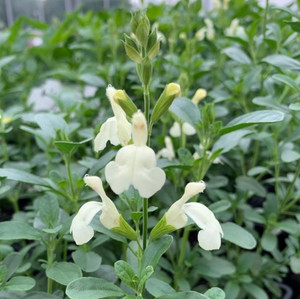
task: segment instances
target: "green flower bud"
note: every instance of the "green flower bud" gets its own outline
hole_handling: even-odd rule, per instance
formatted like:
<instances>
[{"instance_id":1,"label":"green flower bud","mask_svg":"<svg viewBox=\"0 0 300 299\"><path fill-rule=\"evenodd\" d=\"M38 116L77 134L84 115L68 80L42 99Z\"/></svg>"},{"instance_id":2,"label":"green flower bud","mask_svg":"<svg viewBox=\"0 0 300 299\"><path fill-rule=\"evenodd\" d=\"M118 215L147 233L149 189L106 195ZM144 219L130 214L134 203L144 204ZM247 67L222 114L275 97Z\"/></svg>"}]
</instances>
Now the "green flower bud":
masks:
<instances>
[{"instance_id":1,"label":"green flower bud","mask_svg":"<svg viewBox=\"0 0 300 299\"><path fill-rule=\"evenodd\" d=\"M122 216L123 215L120 215L119 222L119 226L115 227L114 227L111 229L112 231L117 233L120 235L124 236L129 239L132 240L136 240L137 238L136 232L132 229L132 228L126 221Z\"/></svg>"},{"instance_id":2,"label":"green flower bud","mask_svg":"<svg viewBox=\"0 0 300 299\"><path fill-rule=\"evenodd\" d=\"M157 31L155 28L151 33L148 40L147 47L147 53L149 58L152 59L156 56L159 50L160 46L160 42L157 38Z\"/></svg>"},{"instance_id":3,"label":"green flower bud","mask_svg":"<svg viewBox=\"0 0 300 299\"><path fill-rule=\"evenodd\" d=\"M144 15L138 25L135 32L134 32L139 42L142 47L146 47L147 46L149 31L150 33L150 24L149 20L146 15Z\"/></svg>"},{"instance_id":4,"label":"green flower bud","mask_svg":"<svg viewBox=\"0 0 300 299\"><path fill-rule=\"evenodd\" d=\"M154 107L151 119L151 122L154 123L166 112L172 103L175 98L179 96L181 92L180 85L175 83L171 83L167 85L166 86L163 92L160 96Z\"/></svg>"},{"instance_id":5,"label":"green flower bud","mask_svg":"<svg viewBox=\"0 0 300 299\"><path fill-rule=\"evenodd\" d=\"M133 39L129 37L129 36L125 34L124 36L125 40L123 42L127 56L132 60L137 63L141 63L142 59L141 55L140 54L137 46Z\"/></svg>"},{"instance_id":6,"label":"green flower bud","mask_svg":"<svg viewBox=\"0 0 300 299\"><path fill-rule=\"evenodd\" d=\"M130 117L138 110L134 103L133 102L124 90L117 90L114 95L114 99L116 102L116 103L120 105L125 112L128 117Z\"/></svg>"},{"instance_id":7,"label":"green flower bud","mask_svg":"<svg viewBox=\"0 0 300 299\"><path fill-rule=\"evenodd\" d=\"M140 22L141 18L141 14L138 12L136 13L132 13L132 15L130 23L131 32L135 33L138 26Z\"/></svg>"}]
</instances>

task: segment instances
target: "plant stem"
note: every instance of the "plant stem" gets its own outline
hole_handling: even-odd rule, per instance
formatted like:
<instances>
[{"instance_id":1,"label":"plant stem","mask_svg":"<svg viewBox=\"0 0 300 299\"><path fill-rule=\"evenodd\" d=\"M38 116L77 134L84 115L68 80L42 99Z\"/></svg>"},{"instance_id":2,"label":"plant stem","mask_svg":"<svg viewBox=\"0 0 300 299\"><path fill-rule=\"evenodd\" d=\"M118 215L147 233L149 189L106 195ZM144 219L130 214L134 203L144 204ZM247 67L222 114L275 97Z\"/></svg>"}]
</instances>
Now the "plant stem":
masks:
<instances>
[{"instance_id":1,"label":"plant stem","mask_svg":"<svg viewBox=\"0 0 300 299\"><path fill-rule=\"evenodd\" d=\"M184 261L185 257L186 248L188 241L190 229L191 229L190 226L184 229L183 239L182 241L182 245L179 258L178 263L180 265L182 265Z\"/></svg>"},{"instance_id":2,"label":"plant stem","mask_svg":"<svg viewBox=\"0 0 300 299\"><path fill-rule=\"evenodd\" d=\"M266 0L266 4L264 13L263 22L263 37L265 40L266 28L267 20L267 16L269 5L269 0Z\"/></svg>"},{"instance_id":3,"label":"plant stem","mask_svg":"<svg viewBox=\"0 0 300 299\"><path fill-rule=\"evenodd\" d=\"M297 198L290 203L290 204L285 207L285 205L290 198L296 181L300 174L300 163L299 163L296 170L294 177L288 188L287 192L281 204L281 210L285 211L286 210L293 206L294 203L297 202L298 199Z\"/></svg>"},{"instance_id":4,"label":"plant stem","mask_svg":"<svg viewBox=\"0 0 300 299\"><path fill-rule=\"evenodd\" d=\"M64 159L67 170L69 182L70 183L71 195L71 199L74 204L76 211L78 211L78 208L76 196L74 185L71 170L71 165L70 156L64 156Z\"/></svg>"},{"instance_id":5,"label":"plant stem","mask_svg":"<svg viewBox=\"0 0 300 299\"><path fill-rule=\"evenodd\" d=\"M149 147L151 131L150 124L150 100L149 85L143 85L144 101L144 112L147 124L148 130L148 135L147 144Z\"/></svg>"},{"instance_id":6,"label":"plant stem","mask_svg":"<svg viewBox=\"0 0 300 299\"><path fill-rule=\"evenodd\" d=\"M148 200L147 198L143 198L143 250L145 250L147 246L147 236L148 214Z\"/></svg>"}]
</instances>

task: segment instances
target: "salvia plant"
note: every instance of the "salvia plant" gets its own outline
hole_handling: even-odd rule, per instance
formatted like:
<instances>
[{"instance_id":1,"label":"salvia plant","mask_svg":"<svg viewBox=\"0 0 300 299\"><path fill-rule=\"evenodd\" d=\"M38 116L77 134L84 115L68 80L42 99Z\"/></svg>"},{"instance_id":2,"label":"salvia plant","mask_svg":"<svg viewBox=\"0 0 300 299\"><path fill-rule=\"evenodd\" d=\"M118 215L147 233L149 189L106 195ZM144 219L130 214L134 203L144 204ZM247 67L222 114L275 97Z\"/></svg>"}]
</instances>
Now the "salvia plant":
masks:
<instances>
[{"instance_id":1,"label":"salvia plant","mask_svg":"<svg viewBox=\"0 0 300 299\"><path fill-rule=\"evenodd\" d=\"M291 8L277 8L266 2L264 9L254 1L214 1L211 12L201 13L201 1L185 0L172 7L162 4L128 14L124 9L99 13L74 11L63 21L54 20L50 25L21 16L11 27L0 32L0 135L1 139L0 158L0 298L52 299L143 298L263 299L289 297L290 289L282 283L289 277L297 286L300 271L299 216L300 181L299 124L299 13Z\"/></svg>"}]
</instances>

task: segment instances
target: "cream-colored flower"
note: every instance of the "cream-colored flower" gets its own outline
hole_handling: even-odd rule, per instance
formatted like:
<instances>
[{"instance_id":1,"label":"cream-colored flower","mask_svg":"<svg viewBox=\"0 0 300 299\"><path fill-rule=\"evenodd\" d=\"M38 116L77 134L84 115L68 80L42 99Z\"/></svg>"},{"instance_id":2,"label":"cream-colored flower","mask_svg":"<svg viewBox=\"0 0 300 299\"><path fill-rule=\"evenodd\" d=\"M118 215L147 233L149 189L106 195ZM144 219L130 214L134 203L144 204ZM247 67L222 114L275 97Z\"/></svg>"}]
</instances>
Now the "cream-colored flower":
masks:
<instances>
[{"instance_id":1,"label":"cream-colored flower","mask_svg":"<svg viewBox=\"0 0 300 299\"><path fill-rule=\"evenodd\" d=\"M223 232L219 222L215 217L212 211L211 211L203 204L194 202L190 203L186 203L189 199L199 193L204 191L205 187L205 183L202 181L187 184L183 196L171 206L164 216L165 217L166 225L179 229L185 226L188 221L189 216L200 229L201 229L198 234L198 241L200 247L206 250L212 250L219 249L221 244L221 237L223 236Z\"/></svg>"},{"instance_id":2,"label":"cream-colored flower","mask_svg":"<svg viewBox=\"0 0 300 299\"><path fill-rule=\"evenodd\" d=\"M213 20L211 20L207 18L205 18L204 21L206 25L206 38L211 41L212 40L215 38L215 34L214 25L212 21Z\"/></svg>"},{"instance_id":3,"label":"cream-colored flower","mask_svg":"<svg viewBox=\"0 0 300 299\"><path fill-rule=\"evenodd\" d=\"M156 159L154 151L146 145L148 136L148 131L145 117L142 112L139 111L132 116L132 134L133 144L125 146L118 151L115 161L111 161L105 168L105 173L106 179L112 189L117 195L127 190L132 185L137 189L142 197L148 198L161 189L166 179L164 171L156 166Z\"/></svg>"},{"instance_id":4,"label":"cream-colored flower","mask_svg":"<svg viewBox=\"0 0 300 299\"><path fill-rule=\"evenodd\" d=\"M120 105L118 105L114 99L114 96L116 92L115 88L109 85L106 90L106 94L110 102L114 115L115 116L110 118L101 126L100 131L97 135L94 142L94 150L97 152L104 149L108 140L114 145L122 144L123 146L128 144L131 138L131 125L126 118L126 114L123 110Z\"/></svg>"},{"instance_id":5,"label":"cream-colored flower","mask_svg":"<svg viewBox=\"0 0 300 299\"><path fill-rule=\"evenodd\" d=\"M171 160L175 158L175 154L173 145L172 140L169 136L166 136L164 140L165 142L165 148L164 148L157 153L157 159L161 158L159 157L168 158L166 159Z\"/></svg>"},{"instance_id":6,"label":"cream-colored flower","mask_svg":"<svg viewBox=\"0 0 300 299\"><path fill-rule=\"evenodd\" d=\"M196 105L207 96L207 91L205 89L199 88L195 93L192 99L190 100Z\"/></svg>"},{"instance_id":7,"label":"cream-colored flower","mask_svg":"<svg viewBox=\"0 0 300 299\"><path fill-rule=\"evenodd\" d=\"M225 29L224 33L225 33L226 36L234 36L238 37L245 38L247 37L245 32L244 27L240 26L239 25L239 20L237 19L233 19L229 27Z\"/></svg>"},{"instance_id":8,"label":"cream-colored flower","mask_svg":"<svg viewBox=\"0 0 300 299\"><path fill-rule=\"evenodd\" d=\"M185 135L190 136L196 134L196 130L195 129L192 125L186 122L185 121L182 125L182 130ZM169 132L172 137L180 137L181 135L180 124L178 122L174 122L173 126L171 127Z\"/></svg>"},{"instance_id":9,"label":"cream-colored flower","mask_svg":"<svg viewBox=\"0 0 300 299\"><path fill-rule=\"evenodd\" d=\"M120 226L120 215L115 205L106 194L103 188L102 182L100 178L95 176L84 176L84 182L95 191L97 192L102 200L101 202L92 201L84 204L79 210L77 214L74 218L71 225L70 230L77 245L81 245L88 242L94 235L94 231L90 224L96 214L101 210L100 220L103 225L104 226L109 229L112 229Z\"/></svg>"}]
</instances>

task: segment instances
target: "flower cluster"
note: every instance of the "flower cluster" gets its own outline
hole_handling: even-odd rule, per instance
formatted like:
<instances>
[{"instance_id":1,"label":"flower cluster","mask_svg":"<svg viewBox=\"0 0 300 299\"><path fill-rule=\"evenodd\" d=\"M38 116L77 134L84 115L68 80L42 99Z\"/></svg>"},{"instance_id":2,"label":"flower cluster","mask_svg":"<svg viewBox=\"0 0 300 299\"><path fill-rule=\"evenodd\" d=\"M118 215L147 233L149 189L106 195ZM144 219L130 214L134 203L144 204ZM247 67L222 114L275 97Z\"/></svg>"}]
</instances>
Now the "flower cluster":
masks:
<instances>
[{"instance_id":1,"label":"flower cluster","mask_svg":"<svg viewBox=\"0 0 300 299\"><path fill-rule=\"evenodd\" d=\"M143 113L139 111L132 114L131 123L127 120L127 114L118 103L116 98L121 94L125 95L125 91L117 91L113 86L108 86L106 93L110 101L114 116L110 118L101 126L100 131L95 139L94 147L95 151L103 150L109 140L113 145L122 145L117 154L115 160L108 163L105 168L105 178L114 193L119 194L127 190L132 185L142 197L149 198L162 188L166 179L165 171L156 166L155 152L147 146L148 134L147 122ZM154 228L150 235L150 240L183 227L187 224L189 216L201 229L198 235L199 245L204 249L209 250L218 249L221 243L222 229L212 212L202 204L194 202L186 203L190 198L205 190L205 183L201 182L187 184L183 196L173 204ZM86 244L94 235L94 231L91 225L92 220L97 213L101 211L100 220L103 226L132 240L139 238L135 232L118 211L114 203L106 194L103 187L100 177L85 175L84 180L85 184L93 189L101 198L102 202L91 201L84 204L73 219L70 230L77 245ZM166 148L157 154L172 160L175 155L170 137L165 138ZM198 89L193 99L195 105L207 94ZM169 98L165 91L164 97Z\"/></svg>"}]
</instances>

